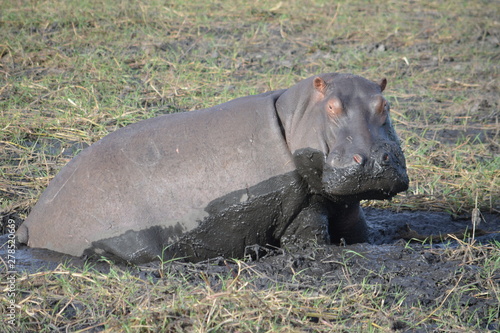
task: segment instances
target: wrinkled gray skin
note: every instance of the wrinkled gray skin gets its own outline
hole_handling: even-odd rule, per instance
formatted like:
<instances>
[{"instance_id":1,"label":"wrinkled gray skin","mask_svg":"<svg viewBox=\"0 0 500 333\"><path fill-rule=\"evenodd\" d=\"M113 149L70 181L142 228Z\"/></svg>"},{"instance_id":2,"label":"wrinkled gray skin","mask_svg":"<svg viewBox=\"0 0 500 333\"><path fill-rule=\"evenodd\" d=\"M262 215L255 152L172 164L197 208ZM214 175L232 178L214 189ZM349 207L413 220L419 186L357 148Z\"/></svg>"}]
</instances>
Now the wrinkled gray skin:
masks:
<instances>
[{"instance_id":1,"label":"wrinkled gray skin","mask_svg":"<svg viewBox=\"0 0 500 333\"><path fill-rule=\"evenodd\" d=\"M77 256L97 254L134 263L143 263L159 258L183 257L194 262L215 256L242 257L246 246L255 244L280 246L288 242L315 240L320 243L334 243L343 238L348 243L366 241L366 224L358 202L363 199L385 199L407 189L408 185L404 156L389 118L389 107L382 95L387 80L375 83L358 76L343 74L323 74L300 82L289 89L240 98L208 109L162 116L142 121L120 129L84 150L64 167L52 181L17 233L18 240L32 247L43 248Z\"/></svg>"}]
</instances>

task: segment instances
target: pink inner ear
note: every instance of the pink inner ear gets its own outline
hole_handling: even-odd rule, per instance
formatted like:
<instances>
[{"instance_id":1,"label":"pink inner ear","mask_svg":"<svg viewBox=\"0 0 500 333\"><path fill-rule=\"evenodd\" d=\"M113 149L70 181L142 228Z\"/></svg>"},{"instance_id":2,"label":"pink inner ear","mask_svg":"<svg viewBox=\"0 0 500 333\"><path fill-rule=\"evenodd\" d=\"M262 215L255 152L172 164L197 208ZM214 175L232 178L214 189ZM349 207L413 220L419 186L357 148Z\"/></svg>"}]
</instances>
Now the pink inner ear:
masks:
<instances>
[{"instance_id":1,"label":"pink inner ear","mask_svg":"<svg viewBox=\"0 0 500 333\"><path fill-rule=\"evenodd\" d=\"M326 90L326 82L322 79L320 77L316 77L314 80L314 86L317 91L324 95Z\"/></svg>"}]
</instances>

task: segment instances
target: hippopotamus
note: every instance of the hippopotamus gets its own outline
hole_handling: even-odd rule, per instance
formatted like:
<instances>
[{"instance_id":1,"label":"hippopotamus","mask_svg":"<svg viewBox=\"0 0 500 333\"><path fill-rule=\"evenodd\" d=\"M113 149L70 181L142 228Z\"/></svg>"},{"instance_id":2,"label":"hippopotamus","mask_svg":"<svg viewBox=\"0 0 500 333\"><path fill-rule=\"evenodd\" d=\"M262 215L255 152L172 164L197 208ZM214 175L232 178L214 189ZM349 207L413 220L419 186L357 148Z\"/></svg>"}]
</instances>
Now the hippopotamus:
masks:
<instances>
[{"instance_id":1,"label":"hippopotamus","mask_svg":"<svg viewBox=\"0 0 500 333\"><path fill-rule=\"evenodd\" d=\"M298 242L314 241L320 244L367 242L367 225L359 203L366 199L388 199L407 189L409 184L403 152L389 116L389 104L382 94L387 84L386 78L376 82L351 74L328 73L307 78L288 88L240 98L207 109L163 115L120 128L80 152L55 176L17 232L18 241L34 248L43 248L75 256L101 256L136 264L160 259L183 259L194 262L220 256L231 258L243 258L246 246L257 245L281 246Z\"/></svg>"}]
</instances>

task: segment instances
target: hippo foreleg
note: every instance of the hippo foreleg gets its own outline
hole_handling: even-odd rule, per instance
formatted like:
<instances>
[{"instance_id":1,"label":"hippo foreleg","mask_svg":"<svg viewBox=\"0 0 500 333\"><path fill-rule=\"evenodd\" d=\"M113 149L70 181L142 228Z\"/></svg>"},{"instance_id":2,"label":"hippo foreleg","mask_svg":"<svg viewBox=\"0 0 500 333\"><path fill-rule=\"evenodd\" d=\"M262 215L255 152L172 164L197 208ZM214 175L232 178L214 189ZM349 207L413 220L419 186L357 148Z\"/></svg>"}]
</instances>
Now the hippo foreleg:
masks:
<instances>
[{"instance_id":1,"label":"hippo foreleg","mask_svg":"<svg viewBox=\"0 0 500 333\"><path fill-rule=\"evenodd\" d=\"M294 243L304 243L312 240L320 244L330 244L329 225L328 210L322 202L315 196L311 201L311 203L298 214L290 224L281 238L281 246Z\"/></svg>"},{"instance_id":2,"label":"hippo foreleg","mask_svg":"<svg viewBox=\"0 0 500 333\"><path fill-rule=\"evenodd\" d=\"M343 242L347 244L360 243L368 241L368 228L366 223L365 216L358 202L354 202L352 203L331 203L328 205L329 215L329 230L331 242L335 244Z\"/></svg>"},{"instance_id":3,"label":"hippo foreleg","mask_svg":"<svg viewBox=\"0 0 500 333\"><path fill-rule=\"evenodd\" d=\"M364 215L358 203L334 203L327 199L319 195L313 197L310 204L299 213L289 225L281 238L281 245L305 242L313 240L319 244L337 244L344 241L348 244L363 242L368 241L367 231L367 227Z\"/></svg>"}]
</instances>

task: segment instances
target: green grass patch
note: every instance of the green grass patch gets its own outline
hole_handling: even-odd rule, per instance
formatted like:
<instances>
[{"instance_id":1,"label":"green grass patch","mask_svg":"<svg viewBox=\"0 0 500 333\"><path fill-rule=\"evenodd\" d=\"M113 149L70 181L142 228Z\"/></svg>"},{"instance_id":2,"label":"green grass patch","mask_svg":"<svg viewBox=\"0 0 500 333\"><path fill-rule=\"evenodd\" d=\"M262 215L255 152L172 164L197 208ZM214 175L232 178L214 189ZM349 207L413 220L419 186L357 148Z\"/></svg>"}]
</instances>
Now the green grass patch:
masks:
<instances>
[{"instance_id":1,"label":"green grass patch","mask_svg":"<svg viewBox=\"0 0 500 333\"><path fill-rule=\"evenodd\" d=\"M28 210L43 189L35 180L43 176L25 169L45 170L45 177L51 178L68 159L52 149L31 148L52 144L54 138L62 141L61 149L76 142L90 144L120 127L158 114L190 110L212 106L240 96L289 87L300 79L321 72L339 71L360 74L375 80L385 75L389 81L388 96L393 104L393 118L404 143L412 183L410 190L392 203L375 203L384 207L446 210L456 214L470 211L474 207L476 195L481 210L499 212L498 107L498 26L484 17L494 17L498 11L493 5L437 3L424 3L409 7L394 1L374 3L354 2L332 4L319 1L301 2L261 2L253 4L245 2L103 2L52 1L47 3L16 5L2 2L1 29L4 39L0 46L1 85L0 92L0 119L2 154L4 180L1 185L3 208ZM19 186L19 177L26 180Z\"/></svg>"}]
</instances>

